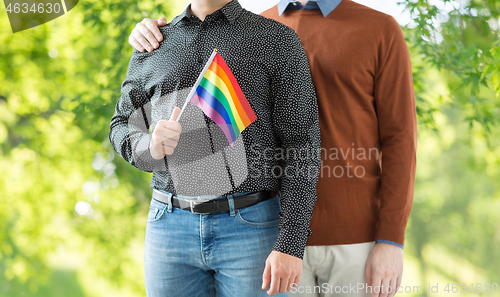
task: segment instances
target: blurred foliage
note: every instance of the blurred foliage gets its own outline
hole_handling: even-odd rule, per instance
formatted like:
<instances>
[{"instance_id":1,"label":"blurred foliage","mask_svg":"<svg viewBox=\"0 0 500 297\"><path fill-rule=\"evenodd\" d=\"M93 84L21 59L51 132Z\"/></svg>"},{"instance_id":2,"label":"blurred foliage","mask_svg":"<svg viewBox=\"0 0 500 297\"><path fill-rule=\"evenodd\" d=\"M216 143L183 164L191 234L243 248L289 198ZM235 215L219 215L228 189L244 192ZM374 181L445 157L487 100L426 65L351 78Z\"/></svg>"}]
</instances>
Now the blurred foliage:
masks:
<instances>
[{"instance_id":1,"label":"blurred foliage","mask_svg":"<svg viewBox=\"0 0 500 297\"><path fill-rule=\"evenodd\" d=\"M104 1L91 0L82 2L68 14L47 24L12 35L5 10L0 17L1 39L0 56L0 203L0 296L30 296L50 279L51 269L47 261L47 256L61 246L80 251L85 260L82 268L97 277L101 276L120 286L142 295L143 289L140 256L131 259L131 242L143 240L145 222L144 217L149 199L148 188L150 175L136 171L121 159L116 159L108 141L109 124L132 51L128 44L128 35L137 22L152 14L172 16L170 12L177 5L172 1ZM82 215L75 214L75 205L80 200L80 206Z\"/></svg>"},{"instance_id":2,"label":"blurred foliage","mask_svg":"<svg viewBox=\"0 0 500 297\"><path fill-rule=\"evenodd\" d=\"M406 238L411 244L408 250L417 258L420 268L420 284L435 282L428 276L433 270L451 281L460 283L485 282L498 282L500 262L500 249L494 248L500 244L500 158L500 0L476 1L439 1L417 0L400 2L411 12L414 22L404 28L410 47L414 69L415 86L420 124L417 175L414 204ZM475 279L464 278L465 265L458 270L440 257L432 257L429 251L436 248L457 259L465 260L474 270Z\"/></svg>"},{"instance_id":3,"label":"blurred foliage","mask_svg":"<svg viewBox=\"0 0 500 297\"><path fill-rule=\"evenodd\" d=\"M142 249L146 214L150 197L150 174L140 172L115 155L108 142L108 127L132 51L128 44L128 36L134 25L144 17L173 16L183 4L174 1L86 0L79 3L70 13L47 24L15 34L11 33L6 12L0 14L0 183L0 296L64 296L64 292L73 292L73 296L97 296L90 286L78 288L79 281L103 279L133 296L143 296ZM407 234L406 253L418 260L423 288L430 280L428 274L437 272L450 281L464 282L481 281L497 282L500 258L500 221L497 216L500 211L500 128L500 53L499 34L500 0L464 1L413 0L403 2L416 21L404 28L412 56L420 128L417 177L414 206ZM467 279L435 254L442 250L456 263L468 263L478 279ZM78 275L64 269L78 267ZM66 257L65 250L75 253Z\"/></svg>"},{"instance_id":4,"label":"blurred foliage","mask_svg":"<svg viewBox=\"0 0 500 297\"><path fill-rule=\"evenodd\" d=\"M410 45L419 51L423 58L428 64L449 75L446 79L453 94L450 98L455 106L460 107L470 126L476 124L488 131L498 123L500 116L500 41L499 36L500 0L479 0L457 1L443 0L439 1L421 0L400 1L413 16L415 24L408 26L407 35ZM496 99L491 97L489 92L482 92L481 87L486 87L495 90L497 96ZM429 122L429 115L421 112L420 117ZM427 106L428 102L420 100L422 106ZM424 107L423 111L430 111Z\"/></svg>"}]
</instances>

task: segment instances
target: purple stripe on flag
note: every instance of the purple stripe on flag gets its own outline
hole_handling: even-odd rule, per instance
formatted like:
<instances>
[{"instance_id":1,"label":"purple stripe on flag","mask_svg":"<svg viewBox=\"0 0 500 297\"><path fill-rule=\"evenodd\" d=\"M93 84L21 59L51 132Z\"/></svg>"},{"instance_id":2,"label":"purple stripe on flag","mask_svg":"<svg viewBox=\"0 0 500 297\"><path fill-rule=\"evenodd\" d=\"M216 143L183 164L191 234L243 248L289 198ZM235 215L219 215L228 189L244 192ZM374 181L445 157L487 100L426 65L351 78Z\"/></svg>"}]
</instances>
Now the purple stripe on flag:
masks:
<instances>
[{"instance_id":1,"label":"purple stripe on flag","mask_svg":"<svg viewBox=\"0 0 500 297\"><path fill-rule=\"evenodd\" d=\"M232 136L229 129L232 129L232 127L229 127L221 115L201 98L201 97L196 94L193 95L191 102L193 103L202 109L204 113L214 121L221 128L227 139L230 145L233 147L234 143L234 141L231 136Z\"/></svg>"}]
</instances>

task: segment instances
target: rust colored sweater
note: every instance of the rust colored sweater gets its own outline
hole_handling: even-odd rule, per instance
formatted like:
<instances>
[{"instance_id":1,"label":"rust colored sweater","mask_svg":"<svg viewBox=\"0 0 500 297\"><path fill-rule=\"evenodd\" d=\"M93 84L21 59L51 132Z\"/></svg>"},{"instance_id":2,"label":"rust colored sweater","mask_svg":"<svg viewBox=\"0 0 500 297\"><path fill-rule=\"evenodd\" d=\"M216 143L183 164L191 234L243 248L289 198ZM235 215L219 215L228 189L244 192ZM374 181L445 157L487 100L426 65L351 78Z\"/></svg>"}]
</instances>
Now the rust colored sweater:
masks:
<instances>
[{"instance_id":1,"label":"rust colored sweater","mask_svg":"<svg viewBox=\"0 0 500 297\"><path fill-rule=\"evenodd\" d=\"M266 11L262 15L276 20L294 29L300 38L307 53L318 98L322 148L322 167L317 189L318 196L311 222L312 236L307 240L307 245L328 245L361 243L377 240L386 240L403 244L406 225L412 205L416 164L417 135L416 108L409 52L401 29L393 17L348 0L344 0L325 18L319 10L286 10L280 17L276 6Z\"/></svg>"}]
</instances>

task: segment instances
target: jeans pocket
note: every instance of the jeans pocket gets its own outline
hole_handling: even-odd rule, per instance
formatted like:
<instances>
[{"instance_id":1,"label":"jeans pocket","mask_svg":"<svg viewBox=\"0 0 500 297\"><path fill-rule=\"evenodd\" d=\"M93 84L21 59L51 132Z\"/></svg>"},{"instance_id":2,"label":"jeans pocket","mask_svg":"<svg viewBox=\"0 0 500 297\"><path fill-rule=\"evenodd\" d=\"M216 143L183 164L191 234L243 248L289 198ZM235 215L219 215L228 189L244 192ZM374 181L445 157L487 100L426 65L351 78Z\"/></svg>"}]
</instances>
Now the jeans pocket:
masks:
<instances>
[{"instance_id":1,"label":"jeans pocket","mask_svg":"<svg viewBox=\"0 0 500 297\"><path fill-rule=\"evenodd\" d=\"M168 205L162 202L158 201L154 199L151 199L148 216L147 219L147 223L154 223L159 221L163 219L165 216L166 210L167 212Z\"/></svg>"},{"instance_id":2,"label":"jeans pocket","mask_svg":"<svg viewBox=\"0 0 500 297\"><path fill-rule=\"evenodd\" d=\"M240 209L237 212L236 217L244 224L256 227L266 227L277 226L279 222L280 204L279 206L278 196L275 197L252 206Z\"/></svg>"}]
</instances>

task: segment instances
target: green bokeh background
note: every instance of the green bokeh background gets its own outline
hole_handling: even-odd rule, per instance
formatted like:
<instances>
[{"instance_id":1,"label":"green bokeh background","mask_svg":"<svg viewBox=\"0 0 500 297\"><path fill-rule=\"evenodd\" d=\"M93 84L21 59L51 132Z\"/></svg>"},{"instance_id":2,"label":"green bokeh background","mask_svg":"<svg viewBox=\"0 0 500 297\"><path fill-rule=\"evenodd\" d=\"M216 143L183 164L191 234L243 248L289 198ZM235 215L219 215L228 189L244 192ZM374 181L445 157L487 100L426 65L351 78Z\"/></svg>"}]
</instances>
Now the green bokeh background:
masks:
<instances>
[{"instance_id":1,"label":"green bokeh background","mask_svg":"<svg viewBox=\"0 0 500 297\"><path fill-rule=\"evenodd\" d=\"M5 9L0 14L0 296L72 297L145 296L143 273L143 249L145 225L150 196L150 174L140 172L114 154L108 140L108 127L132 51L128 44L128 36L135 24L145 17L167 16L169 20L181 11L185 3L181 1L83 0L69 13L47 24L12 35ZM404 286L422 286L424 292L399 296L456 296L441 291L447 283L463 283L500 284L500 49L499 36L500 0L439 1L414 0L402 2L412 14L415 21L404 29L412 57L419 121L418 165L414 204L406 236ZM80 215L74 210L78 202L80 206L91 206L89 215ZM429 284L439 283L440 294L427 292ZM475 296L480 294L469 292L458 295Z\"/></svg>"}]
</instances>

